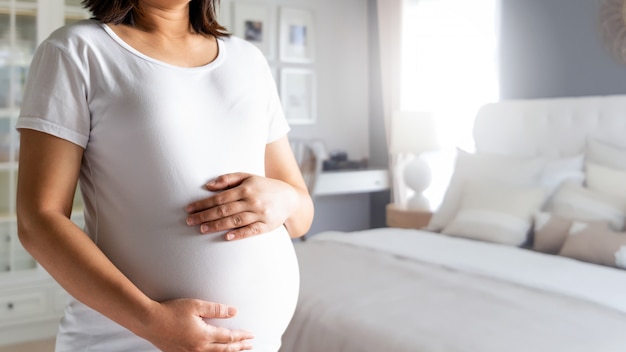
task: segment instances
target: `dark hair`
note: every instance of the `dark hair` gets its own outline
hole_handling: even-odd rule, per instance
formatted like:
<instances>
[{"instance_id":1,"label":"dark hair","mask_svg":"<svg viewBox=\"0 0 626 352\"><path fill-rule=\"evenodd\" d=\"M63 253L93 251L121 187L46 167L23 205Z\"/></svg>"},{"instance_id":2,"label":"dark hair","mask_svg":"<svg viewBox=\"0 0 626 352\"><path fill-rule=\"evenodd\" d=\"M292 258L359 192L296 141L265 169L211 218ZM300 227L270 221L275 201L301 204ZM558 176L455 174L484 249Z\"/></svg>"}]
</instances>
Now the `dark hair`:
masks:
<instances>
[{"instance_id":1,"label":"dark hair","mask_svg":"<svg viewBox=\"0 0 626 352\"><path fill-rule=\"evenodd\" d=\"M95 19L108 23L134 25L134 16L140 9L138 5L138 0L83 0L82 3L84 7L91 11ZM226 29L217 22L217 8L220 2L219 0L190 0L189 7L190 23L192 27L197 33L208 34L218 37L224 37L230 35Z\"/></svg>"}]
</instances>

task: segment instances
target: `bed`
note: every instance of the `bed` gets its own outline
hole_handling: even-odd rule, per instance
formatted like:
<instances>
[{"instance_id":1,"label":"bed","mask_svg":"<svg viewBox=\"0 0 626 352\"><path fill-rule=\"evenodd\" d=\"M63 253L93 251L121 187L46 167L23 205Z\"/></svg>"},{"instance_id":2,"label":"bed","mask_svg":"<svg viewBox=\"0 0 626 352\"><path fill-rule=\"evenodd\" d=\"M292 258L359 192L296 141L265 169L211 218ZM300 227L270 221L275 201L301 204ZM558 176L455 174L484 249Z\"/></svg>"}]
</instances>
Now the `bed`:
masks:
<instances>
[{"instance_id":1,"label":"bed","mask_svg":"<svg viewBox=\"0 0 626 352\"><path fill-rule=\"evenodd\" d=\"M513 352L517 351L618 352L626 351L626 199L626 96L591 96L585 97L506 101L485 105L476 116L474 131L476 151L472 153L459 152L450 184L442 203L425 229L380 228L347 233L330 231L311 236L307 241L295 243L301 271L301 292L296 312L283 338L282 352L436 352Z\"/></svg>"}]
</instances>

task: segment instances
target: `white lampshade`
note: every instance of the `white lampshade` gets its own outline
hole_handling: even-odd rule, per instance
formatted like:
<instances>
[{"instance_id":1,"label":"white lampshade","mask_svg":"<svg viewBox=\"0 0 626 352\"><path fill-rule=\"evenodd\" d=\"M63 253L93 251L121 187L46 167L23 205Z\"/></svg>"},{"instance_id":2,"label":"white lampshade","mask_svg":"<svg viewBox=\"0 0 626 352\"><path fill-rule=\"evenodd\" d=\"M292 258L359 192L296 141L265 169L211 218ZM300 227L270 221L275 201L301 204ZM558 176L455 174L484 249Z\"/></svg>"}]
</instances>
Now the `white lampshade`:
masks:
<instances>
[{"instance_id":1,"label":"white lampshade","mask_svg":"<svg viewBox=\"0 0 626 352\"><path fill-rule=\"evenodd\" d=\"M410 111L396 111L392 117L391 125L390 154L396 154L407 153L418 154L424 152L440 150L441 146L438 136L436 116L430 112Z\"/></svg>"}]
</instances>

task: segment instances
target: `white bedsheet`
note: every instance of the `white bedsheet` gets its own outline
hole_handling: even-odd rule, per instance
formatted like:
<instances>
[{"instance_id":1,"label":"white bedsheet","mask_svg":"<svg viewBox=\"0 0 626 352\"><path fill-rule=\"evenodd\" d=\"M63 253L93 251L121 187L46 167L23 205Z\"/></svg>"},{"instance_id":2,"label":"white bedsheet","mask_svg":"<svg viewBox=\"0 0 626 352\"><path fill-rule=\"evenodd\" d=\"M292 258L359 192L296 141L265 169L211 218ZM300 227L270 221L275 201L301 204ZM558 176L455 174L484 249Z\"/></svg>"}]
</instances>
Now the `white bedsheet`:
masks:
<instances>
[{"instance_id":1,"label":"white bedsheet","mask_svg":"<svg viewBox=\"0 0 626 352\"><path fill-rule=\"evenodd\" d=\"M304 242L296 242L296 251L300 265L301 281L300 295L295 314L283 338L282 352L617 352L626 352L626 315L624 311L626 283L626 272L554 256L543 255L526 250L456 238L414 230L377 229L350 233L328 232L314 236Z\"/></svg>"},{"instance_id":2,"label":"white bedsheet","mask_svg":"<svg viewBox=\"0 0 626 352\"><path fill-rule=\"evenodd\" d=\"M535 252L529 250L454 237L418 230L391 228L376 229L350 233L338 232L326 232L311 238L311 241L334 241L384 251L396 255L461 271L495 278L538 289L562 294L596 303L626 313L626 271L582 262L567 258Z\"/></svg>"}]
</instances>

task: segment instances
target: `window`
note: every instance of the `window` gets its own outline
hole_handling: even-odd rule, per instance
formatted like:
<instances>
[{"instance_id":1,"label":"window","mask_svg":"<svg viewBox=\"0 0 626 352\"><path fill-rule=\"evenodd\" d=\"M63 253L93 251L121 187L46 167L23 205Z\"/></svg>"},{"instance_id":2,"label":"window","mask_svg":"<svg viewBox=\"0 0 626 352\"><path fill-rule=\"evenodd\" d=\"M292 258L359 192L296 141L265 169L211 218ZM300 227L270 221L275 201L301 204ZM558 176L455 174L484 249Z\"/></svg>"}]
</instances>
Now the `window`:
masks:
<instances>
[{"instance_id":1,"label":"window","mask_svg":"<svg viewBox=\"0 0 626 352\"><path fill-rule=\"evenodd\" d=\"M498 74L498 31L499 11L498 0L469 1L465 0L405 0L403 25L402 56L401 109L408 110L428 111L436 113L441 122L441 140L444 145L457 146L467 150L473 150L473 141L471 133L474 117L479 107L489 102L496 101L499 97Z\"/></svg>"}]
</instances>

